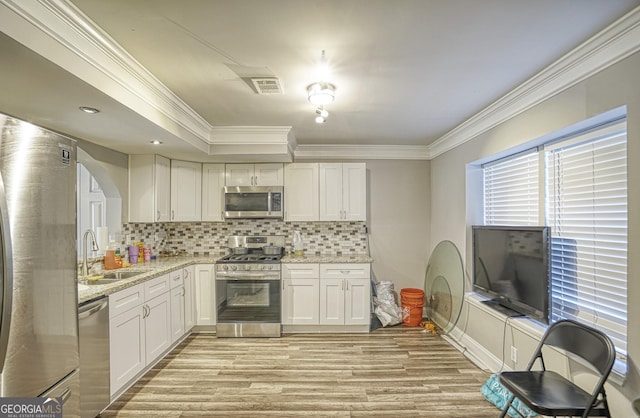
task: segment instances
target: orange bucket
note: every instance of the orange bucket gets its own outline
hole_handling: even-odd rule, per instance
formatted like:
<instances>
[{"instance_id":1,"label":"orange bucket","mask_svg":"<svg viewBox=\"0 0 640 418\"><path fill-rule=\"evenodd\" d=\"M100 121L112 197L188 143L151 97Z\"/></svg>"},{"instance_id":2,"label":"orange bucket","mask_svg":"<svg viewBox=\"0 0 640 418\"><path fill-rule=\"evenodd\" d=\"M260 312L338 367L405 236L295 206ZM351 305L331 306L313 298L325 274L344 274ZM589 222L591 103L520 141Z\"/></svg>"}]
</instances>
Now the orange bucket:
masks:
<instances>
[{"instance_id":1,"label":"orange bucket","mask_svg":"<svg viewBox=\"0 0 640 418\"><path fill-rule=\"evenodd\" d=\"M424 290L413 288L405 288L400 291L401 297L402 313L403 319L403 324L409 326L418 326L422 320L422 315L424 303Z\"/></svg>"}]
</instances>

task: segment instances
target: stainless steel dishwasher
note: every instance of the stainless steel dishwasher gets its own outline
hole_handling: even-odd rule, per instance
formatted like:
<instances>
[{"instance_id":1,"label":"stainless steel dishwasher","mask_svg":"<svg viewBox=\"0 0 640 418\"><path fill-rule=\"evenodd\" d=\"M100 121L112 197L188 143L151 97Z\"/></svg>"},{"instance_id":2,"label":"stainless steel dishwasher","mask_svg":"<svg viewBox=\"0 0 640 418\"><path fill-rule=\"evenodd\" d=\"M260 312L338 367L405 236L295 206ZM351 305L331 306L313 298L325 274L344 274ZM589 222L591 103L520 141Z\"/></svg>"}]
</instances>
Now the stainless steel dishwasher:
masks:
<instances>
[{"instance_id":1,"label":"stainless steel dishwasher","mask_svg":"<svg viewBox=\"0 0 640 418\"><path fill-rule=\"evenodd\" d=\"M80 370L80 406L82 418L93 418L100 414L110 403L110 371L109 348L109 315L108 296L81 303L78 308L79 328Z\"/></svg>"}]
</instances>

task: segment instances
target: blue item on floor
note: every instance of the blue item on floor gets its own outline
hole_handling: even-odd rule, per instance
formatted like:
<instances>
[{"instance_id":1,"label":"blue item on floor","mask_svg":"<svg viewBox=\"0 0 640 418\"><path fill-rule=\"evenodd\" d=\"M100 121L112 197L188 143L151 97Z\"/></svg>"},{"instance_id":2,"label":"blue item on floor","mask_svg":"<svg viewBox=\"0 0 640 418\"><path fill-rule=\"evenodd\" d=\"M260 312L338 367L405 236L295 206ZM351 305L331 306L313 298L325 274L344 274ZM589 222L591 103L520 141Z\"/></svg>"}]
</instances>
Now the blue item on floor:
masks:
<instances>
[{"instance_id":1,"label":"blue item on floor","mask_svg":"<svg viewBox=\"0 0 640 418\"><path fill-rule=\"evenodd\" d=\"M502 410L511 396L511 392L504 387L500 382L497 374L492 374L486 382L481 386L481 392L486 399L497 407ZM537 414L529 409L526 405L516 398L509 409L508 415L514 418L518 418L522 417L514 410L514 408L527 418L536 416Z\"/></svg>"}]
</instances>

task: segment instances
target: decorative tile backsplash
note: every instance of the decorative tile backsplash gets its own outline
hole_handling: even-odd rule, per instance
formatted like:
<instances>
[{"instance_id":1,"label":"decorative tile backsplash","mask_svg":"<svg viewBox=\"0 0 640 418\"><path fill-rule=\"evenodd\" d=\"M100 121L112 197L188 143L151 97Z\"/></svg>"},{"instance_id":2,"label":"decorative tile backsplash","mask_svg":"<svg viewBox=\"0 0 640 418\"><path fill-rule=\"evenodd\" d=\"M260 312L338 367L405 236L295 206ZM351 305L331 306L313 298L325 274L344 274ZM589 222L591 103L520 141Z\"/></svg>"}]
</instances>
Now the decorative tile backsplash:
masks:
<instances>
[{"instance_id":1,"label":"decorative tile backsplash","mask_svg":"<svg viewBox=\"0 0 640 418\"><path fill-rule=\"evenodd\" d=\"M293 230L301 230L306 254L318 255L367 254L366 222L286 222L275 220L258 219L260 220L231 220L224 222L190 222L149 224L145 223L131 223L123 225L123 237L130 236L130 241L123 244L140 241L152 246L155 254L162 250L183 251L196 256L206 256L224 253L228 235L284 235L287 250L291 249Z\"/></svg>"}]
</instances>

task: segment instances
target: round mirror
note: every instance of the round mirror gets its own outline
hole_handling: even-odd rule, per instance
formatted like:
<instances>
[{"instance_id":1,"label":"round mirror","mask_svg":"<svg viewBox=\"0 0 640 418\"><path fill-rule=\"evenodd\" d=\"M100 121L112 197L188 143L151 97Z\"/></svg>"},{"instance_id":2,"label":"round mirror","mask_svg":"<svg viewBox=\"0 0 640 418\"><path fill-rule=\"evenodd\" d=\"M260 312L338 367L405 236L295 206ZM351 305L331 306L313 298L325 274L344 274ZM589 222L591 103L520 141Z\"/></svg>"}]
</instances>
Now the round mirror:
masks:
<instances>
[{"instance_id":1,"label":"round mirror","mask_svg":"<svg viewBox=\"0 0 640 418\"><path fill-rule=\"evenodd\" d=\"M447 240L439 243L432 253L426 271L424 288L425 294L425 303L428 318L439 328L439 332L445 334L450 332L456 324L461 312L464 293L464 271L461 255L454 243Z\"/></svg>"}]
</instances>

